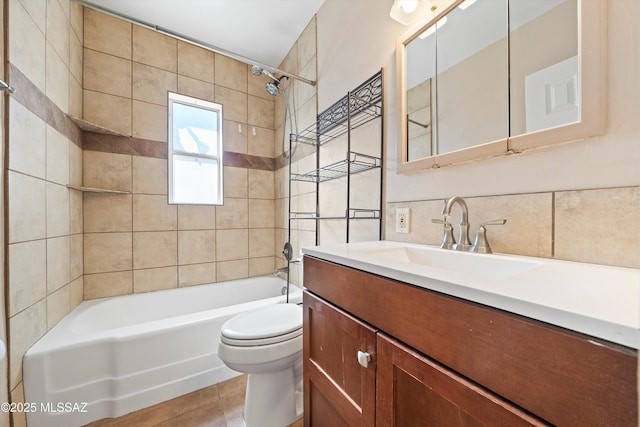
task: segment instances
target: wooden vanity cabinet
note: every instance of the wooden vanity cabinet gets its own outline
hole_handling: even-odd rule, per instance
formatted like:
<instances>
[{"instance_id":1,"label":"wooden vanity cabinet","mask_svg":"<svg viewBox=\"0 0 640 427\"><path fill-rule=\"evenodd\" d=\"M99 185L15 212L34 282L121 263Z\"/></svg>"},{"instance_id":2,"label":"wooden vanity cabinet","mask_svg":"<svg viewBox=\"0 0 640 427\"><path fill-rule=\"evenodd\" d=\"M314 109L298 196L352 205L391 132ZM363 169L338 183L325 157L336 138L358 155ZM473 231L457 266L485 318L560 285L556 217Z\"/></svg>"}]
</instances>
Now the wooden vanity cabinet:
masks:
<instances>
[{"instance_id":1,"label":"wooden vanity cabinet","mask_svg":"<svg viewBox=\"0 0 640 427\"><path fill-rule=\"evenodd\" d=\"M333 263L306 256L304 262L304 347L305 427L342 426L447 426L602 426L629 427L638 425L637 372L637 351L502 311L427 290ZM360 366L357 359L357 351L368 352L372 358L367 368Z\"/></svg>"}]
</instances>

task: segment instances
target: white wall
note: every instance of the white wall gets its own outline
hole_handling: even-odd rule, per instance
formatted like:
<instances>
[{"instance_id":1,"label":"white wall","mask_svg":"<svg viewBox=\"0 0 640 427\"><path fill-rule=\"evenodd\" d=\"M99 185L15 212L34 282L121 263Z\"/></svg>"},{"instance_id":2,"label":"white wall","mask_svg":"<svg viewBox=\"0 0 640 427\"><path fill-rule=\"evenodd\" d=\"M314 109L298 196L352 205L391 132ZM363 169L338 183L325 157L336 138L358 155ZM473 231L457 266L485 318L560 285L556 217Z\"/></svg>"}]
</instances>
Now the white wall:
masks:
<instances>
[{"instance_id":1,"label":"white wall","mask_svg":"<svg viewBox=\"0 0 640 427\"><path fill-rule=\"evenodd\" d=\"M617 0L608 2L608 109L607 130L604 136L510 156L505 156L410 174L396 174L397 145L395 41L408 30L388 16L393 0L326 0L317 15L318 70L318 107L321 112L350 90L383 67L385 71L386 202L444 198L454 195L473 196L629 186L640 184L640 81L640 42L640 2L636 0Z\"/></svg>"}]
</instances>

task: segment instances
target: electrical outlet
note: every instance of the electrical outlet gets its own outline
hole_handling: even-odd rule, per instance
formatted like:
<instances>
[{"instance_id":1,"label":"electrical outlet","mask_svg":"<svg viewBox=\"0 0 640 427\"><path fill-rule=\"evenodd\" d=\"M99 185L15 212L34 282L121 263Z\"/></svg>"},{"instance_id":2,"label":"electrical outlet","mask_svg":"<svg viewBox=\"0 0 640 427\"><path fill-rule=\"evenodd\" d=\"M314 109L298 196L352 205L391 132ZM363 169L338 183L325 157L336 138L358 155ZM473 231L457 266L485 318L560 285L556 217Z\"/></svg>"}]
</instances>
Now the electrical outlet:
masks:
<instances>
[{"instance_id":1,"label":"electrical outlet","mask_svg":"<svg viewBox=\"0 0 640 427\"><path fill-rule=\"evenodd\" d=\"M410 214L411 208L396 208L395 213L396 211L396 233L409 233L410 223Z\"/></svg>"}]
</instances>

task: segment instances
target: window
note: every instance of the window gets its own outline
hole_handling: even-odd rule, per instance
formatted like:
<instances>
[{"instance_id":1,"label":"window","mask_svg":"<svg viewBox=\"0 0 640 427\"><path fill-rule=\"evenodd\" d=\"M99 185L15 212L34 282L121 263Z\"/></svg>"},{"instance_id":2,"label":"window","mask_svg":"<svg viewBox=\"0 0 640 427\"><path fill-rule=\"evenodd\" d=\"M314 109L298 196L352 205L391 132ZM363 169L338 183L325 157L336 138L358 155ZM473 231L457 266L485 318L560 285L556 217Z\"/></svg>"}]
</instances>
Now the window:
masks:
<instances>
[{"instance_id":1,"label":"window","mask_svg":"<svg viewBox=\"0 0 640 427\"><path fill-rule=\"evenodd\" d=\"M173 93L169 93L168 114L169 114L168 151L169 204L188 204L221 205L223 201L223 164L222 127L222 106L215 103Z\"/></svg>"}]
</instances>

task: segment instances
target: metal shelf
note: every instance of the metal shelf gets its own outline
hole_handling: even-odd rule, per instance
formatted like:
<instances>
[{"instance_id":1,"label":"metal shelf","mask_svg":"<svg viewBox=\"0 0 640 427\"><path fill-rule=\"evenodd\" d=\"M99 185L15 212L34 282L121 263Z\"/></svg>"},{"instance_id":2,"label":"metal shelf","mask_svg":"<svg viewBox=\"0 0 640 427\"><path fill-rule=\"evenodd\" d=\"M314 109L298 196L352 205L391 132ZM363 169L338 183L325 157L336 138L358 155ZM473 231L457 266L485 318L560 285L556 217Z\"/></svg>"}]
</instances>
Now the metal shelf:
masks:
<instances>
[{"instance_id":1,"label":"metal shelf","mask_svg":"<svg viewBox=\"0 0 640 427\"><path fill-rule=\"evenodd\" d=\"M382 73L377 73L319 115L318 115L316 123L297 134L292 134L290 137L292 142L299 142L316 146L322 145L347 133L369 122L382 116Z\"/></svg>"},{"instance_id":2,"label":"metal shelf","mask_svg":"<svg viewBox=\"0 0 640 427\"><path fill-rule=\"evenodd\" d=\"M314 212L290 212L290 220L344 220L348 219L363 220L370 219L379 220L381 216L381 211L378 209L362 209L350 208L349 216L346 215L342 216L319 216Z\"/></svg>"},{"instance_id":3,"label":"metal shelf","mask_svg":"<svg viewBox=\"0 0 640 427\"><path fill-rule=\"evenodd\" d=\"M316 183L323 182L347 176L350 172L351 175L381 167L381 158L354 152L349 152L348 158L325 166L318 169L301 174L291 174L291 179L295 181L300 181Z\"/></svg>"}]
</instances>

